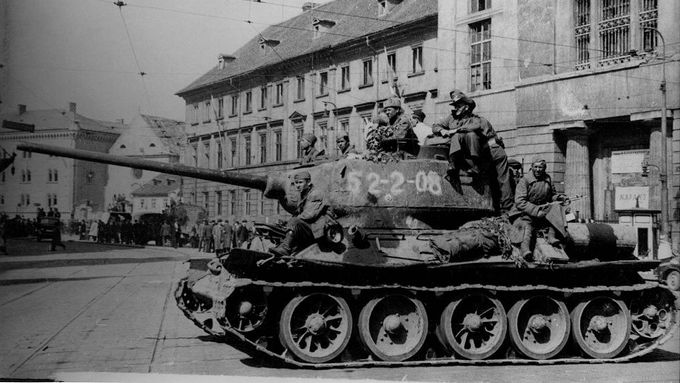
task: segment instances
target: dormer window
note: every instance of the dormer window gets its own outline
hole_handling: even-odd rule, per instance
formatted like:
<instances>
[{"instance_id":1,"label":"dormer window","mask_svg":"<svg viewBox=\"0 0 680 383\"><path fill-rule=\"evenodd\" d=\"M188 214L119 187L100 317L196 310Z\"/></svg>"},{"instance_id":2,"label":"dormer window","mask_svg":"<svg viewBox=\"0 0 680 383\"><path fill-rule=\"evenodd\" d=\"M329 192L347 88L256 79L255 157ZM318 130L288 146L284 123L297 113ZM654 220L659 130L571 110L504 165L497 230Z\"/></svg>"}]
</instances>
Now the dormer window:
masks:
<instances>
[{"instance_id":1,"label":"dormer window","mask_svg":"<svg viewBox=\"0 0 680 383\"><path fill-rule=\"evenodd\" d=\"M314 18L313 20L314 36L315 39L321 36L322 33L325 33L336 24L336 22L332 20L326 19L322 19Z\"/></svg>"},{"instance_id":2,"label":"dormer window","mask_svg":"<svg viewBox=\"0 0 680 383\"><path fill-rule=\"evenodd\" d=\"M235 56L230 55L226 54L219 54L218 57L218 67L221 71L222 70L224 69L226 64L231 62L235 60Z\"/></svg>"},{"instance_id":3,"label":"dormer window","mask_svg":"<svg viewBox=\"0 0 680 383\"><path fill-rule=\"evenodd\" d=\"M272 48L275 47L280 44L280 40L271 39L267 39L261 36L259 40L260 48L263 50L268 46Z\"/></svg>"},{"instance_id":4,"label":"dormer window","mask_svg":"<svg viewBox=\"0 0 680 383\"><path fill-rule=\"evenodd\" d=\"M387 14L388 13L387 4L387 0L378 0L379 5L378 16L383 16Z\"/></svg>"}]
</instances>

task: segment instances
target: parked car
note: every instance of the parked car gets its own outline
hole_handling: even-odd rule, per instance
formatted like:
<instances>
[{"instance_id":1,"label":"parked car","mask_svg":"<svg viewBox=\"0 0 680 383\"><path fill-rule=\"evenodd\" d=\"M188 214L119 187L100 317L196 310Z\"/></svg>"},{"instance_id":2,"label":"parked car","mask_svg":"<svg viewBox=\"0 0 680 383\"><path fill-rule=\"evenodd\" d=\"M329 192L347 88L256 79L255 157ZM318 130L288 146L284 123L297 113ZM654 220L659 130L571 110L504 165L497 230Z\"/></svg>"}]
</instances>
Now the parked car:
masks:
<instances>
[{"instance_id":1,"label":"parked car","mask_svg":"<svg viewBox=\"0 0 680 383\"><path fill-rule=\"evenodd\" d=\"M662 263L655 269L655 273L657 277L661 283L665 283L670 289L676 291L680 291L680 256L677 255L673 257L662 261Z\"/></svg>"},{"instance_id":2,"label":"parked car","mask_svg":"<svg viewBox=\"0 0 680 383\"><path fill-rule=\"evenodd\" d=\"M44 238L51 238L54 234L59 228L60 222L58 218L50 217L43 217L39 219L36 229L36 233L37 241L40 242Z\"/></svg>"}]
</instances>

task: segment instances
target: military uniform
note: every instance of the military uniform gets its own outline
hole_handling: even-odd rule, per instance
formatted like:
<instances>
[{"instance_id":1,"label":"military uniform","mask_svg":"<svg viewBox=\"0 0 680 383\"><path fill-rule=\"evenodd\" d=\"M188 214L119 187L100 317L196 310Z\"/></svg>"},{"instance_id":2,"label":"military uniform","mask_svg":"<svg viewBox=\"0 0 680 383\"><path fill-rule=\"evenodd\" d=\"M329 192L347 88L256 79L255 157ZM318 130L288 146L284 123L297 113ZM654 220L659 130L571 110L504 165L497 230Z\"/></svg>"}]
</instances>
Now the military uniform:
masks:
<instances>
[{"instance_id":1,"label":"military uniform","mask_svg":"<svg viewBox=\"0 0 680 383\"><path fill-rule=\"evenodd\" d=\"M515 226L524 231L524 234L521 246L521 251L524 256L531 254L531 242L534 230L538 226L545 226L547 223L544 218L547 211L543 209L539 206L552 202L557 194L550 176L546 174L538 179L534 176L533 172L528 172L519 182L516 188L515 205L518 211L522 213L515 222ZM549 235L549 242L555 243L554 229L548 225Z\"/></svg>"},{"instance_id":2,"label":"military uniform","mask_svg":"<svg viewBox=\"0 0 680 383\"><path fill-rule=\"evenodd\" d=\"M315 148L311 146L310 145L310 150L306 151L308 152L303 152L303 156L300 160L300 164L306 164L325 159L325 149L320 151Z\"/></svg>"}]
</instances>

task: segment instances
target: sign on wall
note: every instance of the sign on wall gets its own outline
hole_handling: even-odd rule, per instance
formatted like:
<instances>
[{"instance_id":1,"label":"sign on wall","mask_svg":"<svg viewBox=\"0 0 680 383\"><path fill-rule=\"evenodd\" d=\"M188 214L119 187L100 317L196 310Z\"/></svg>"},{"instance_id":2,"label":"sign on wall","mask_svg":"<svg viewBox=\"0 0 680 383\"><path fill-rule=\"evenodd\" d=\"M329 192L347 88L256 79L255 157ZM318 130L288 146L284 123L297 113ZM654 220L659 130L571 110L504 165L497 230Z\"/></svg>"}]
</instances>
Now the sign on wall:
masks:
<instances>
[{"instance_id":1,"label":"sign on wall","mask_svg":"<svg viewBox=\"0 0 680 383\"><path fill-rule=\"evenodd\" d=\"M635 186L633 187L616 187L615 192L615 210L642 209L649 209L649 200L650 190L648 186Z\"/></svg>"},{"instance_id":2,"label":"sign on wall","mask_svg":"<svg viewBox=\"0 0 680 383\"><path fill-rule=\"evenodd\" d=\"M611 174L642 173L642 163L649 150L645 149L638 150L632 150L612 151L611 156Z\"/></svg>"}]
</instances>

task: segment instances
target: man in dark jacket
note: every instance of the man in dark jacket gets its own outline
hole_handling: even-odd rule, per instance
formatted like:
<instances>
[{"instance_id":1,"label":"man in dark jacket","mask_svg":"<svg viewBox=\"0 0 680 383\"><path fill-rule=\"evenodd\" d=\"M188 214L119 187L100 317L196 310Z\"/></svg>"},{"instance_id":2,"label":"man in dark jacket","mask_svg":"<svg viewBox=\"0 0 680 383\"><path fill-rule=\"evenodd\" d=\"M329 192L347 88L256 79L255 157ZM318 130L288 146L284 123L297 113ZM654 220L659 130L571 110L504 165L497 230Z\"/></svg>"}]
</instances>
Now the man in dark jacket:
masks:
<instances>
[{"instance_id":1,"label":"man in dark jacket","mask_svg":"<svg viewBox=\"0 0 680 383\"><path fill-rule=\"evenodd\" d=\"M460 170L467 170L468 174L475 178L481 173L485 163L491 162L493 166L489 166L491 177L494 181L491 185L496 209L503 213L509 212L513 206L514 192L510 179L510 174L503 142L497 135L489 121L484 118L472 113L476 105L475 101L469 98L461 90L454 90L450 94L452 100L450 104L453 108L451 114L432 125L433 134L451 138L449 158L450 168L448 175L449 179L454 185L459 184L458 175Z\"/></svg>"},{"instance_id":2,"label":"man in dark jacket","mask_svg":"<svg viewBox=\"0 0 680 383\"><path fill-rule=\"evenodd\" d=\"M247 225L248 221L244 218L241 222L241 224L238 228L236 233L236 237L238 245L238 247L241 247L243 243L249 240L250 238L250 233Z\"/></svg>"},{"instance_id":3,"label":"man in dark jacket","mask_svg":"<svg viewBox=\"0 0 680 383\"><path fill-rule=\"evenodd\" d=\"M305 248L314 242L315 236L315 231L313 226L326 211L327 207L322 192L314 187L311 181L311 176L309 172L303 170L298 172L294 176L294 182L296 189L300 194L298 200L294 202L286 202L290 204L296 203L293 207L293 217L288 222L286 226L286 236L279 246L268 250L276 256L286 256Z\"/></svg>"},{"instance_id":4,"label":"man in dark jacket","mask_svg":"<svg viewBox=\"0 0 680 383\"><path fill-rule=\"evenodd\" d=\"M524 234L521 246L521 252L525 259L530 258L532 253L531 247L534 231L537 227L547 227L548 232L546 240L549 244L554 245L558 244L559 240L555 237L555 230L545 219L550 207L550 202L556 201L564 201L564 195L556 193L555 188L550 177L546 172L546 162L542 159L537 158L532 163L531 171L520 180L516 188L515 203L516 208L521 213L515 222L515 226L524 230Z\"/></svg>"},{"instance_id":5,"label":"man in dark jacket","mask_svg":"<svg viewBox=\"0 0 680 383\"><path fill-rule=\"evenodd\" d=\"M306 164L325 159L325 150L323 149L319 151L315 147L317 139L312 133L307 133L302 136L300 141L300 145L302 150L302 157L300 160L300 164Z\"/></svg>"}]
</instances>

